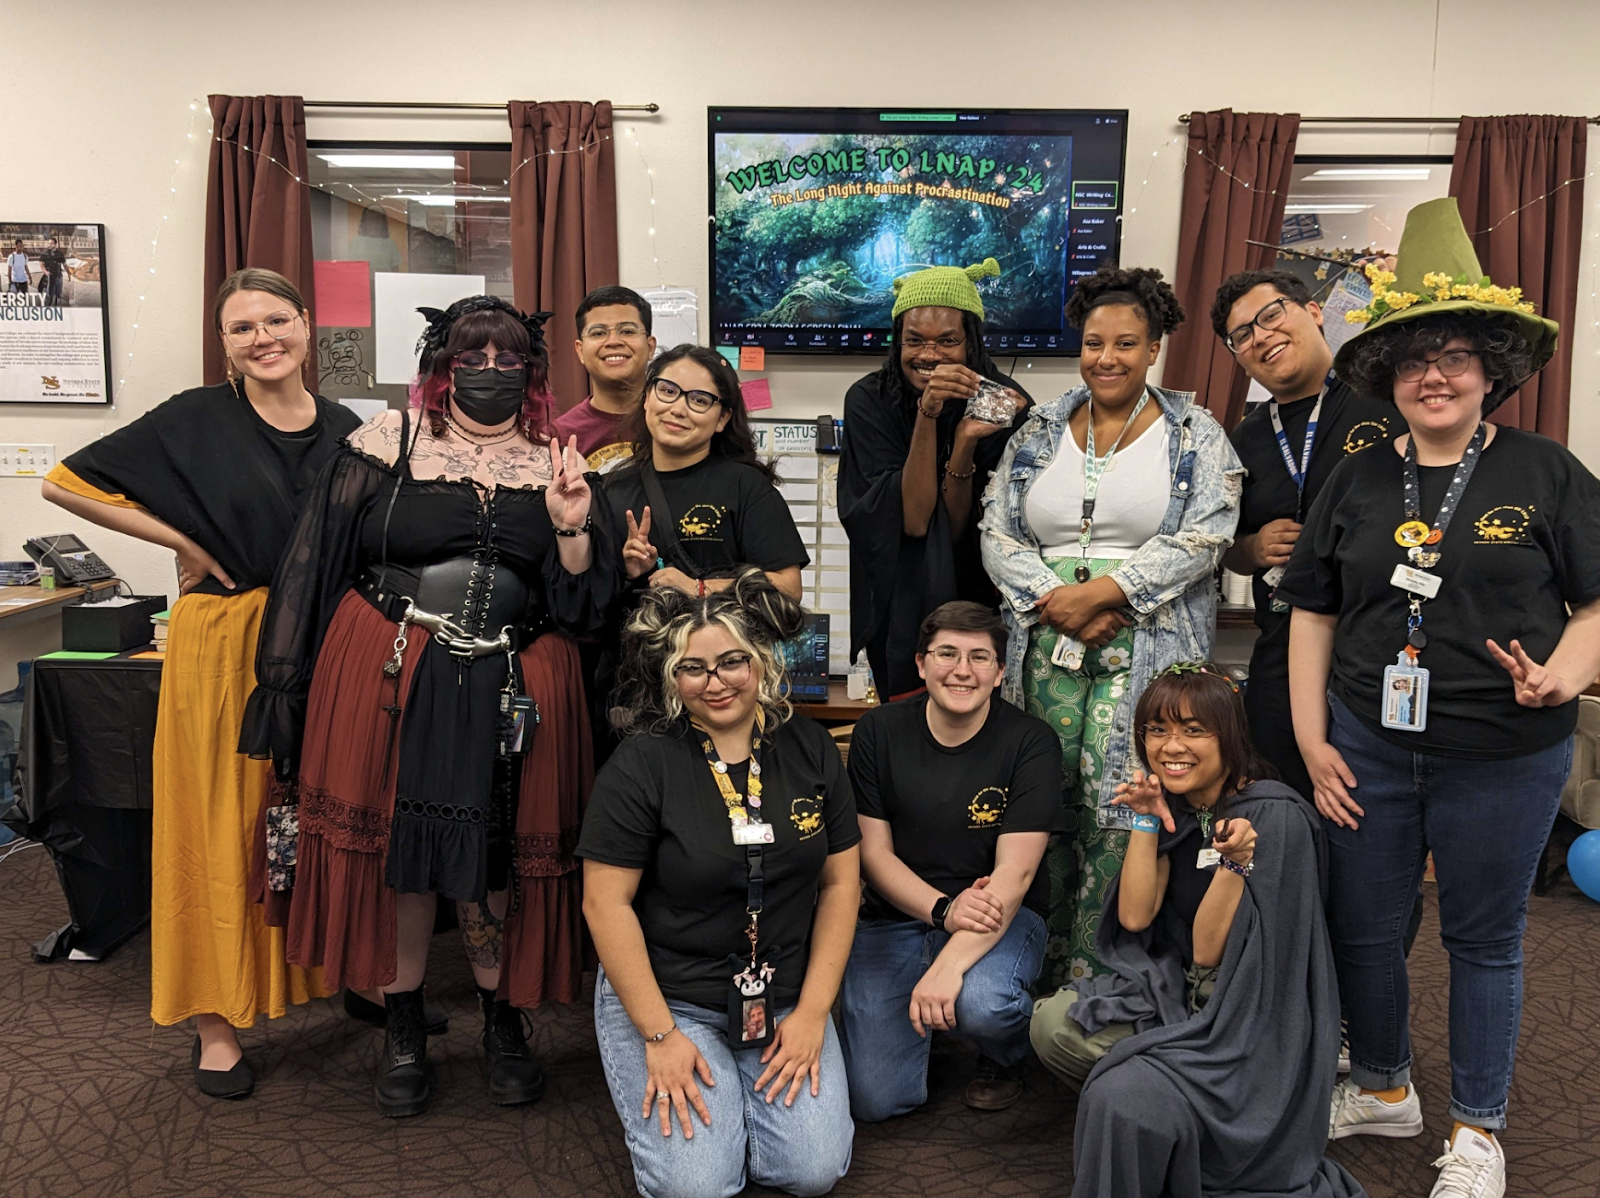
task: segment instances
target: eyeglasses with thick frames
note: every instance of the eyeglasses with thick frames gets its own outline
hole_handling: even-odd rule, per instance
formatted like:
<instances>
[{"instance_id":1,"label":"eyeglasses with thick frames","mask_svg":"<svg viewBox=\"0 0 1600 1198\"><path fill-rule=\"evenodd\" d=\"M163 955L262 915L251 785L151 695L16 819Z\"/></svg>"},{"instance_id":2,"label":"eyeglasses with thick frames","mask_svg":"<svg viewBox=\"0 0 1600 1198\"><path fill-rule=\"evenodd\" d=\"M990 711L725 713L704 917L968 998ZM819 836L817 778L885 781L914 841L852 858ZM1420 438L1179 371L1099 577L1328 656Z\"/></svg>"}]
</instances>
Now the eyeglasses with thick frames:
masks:
<instances>
[{"instance_id":1,"label":"eyeglasses with thick frames","mask_svg":"<svg viewBox=\"0 0 1600 1198\"><path fill-rule=\"evenodd\" d=\"M524 369L528 360L525 355L512 351L498 352L492 360L483 351L469 350L455 355L454 364L458 367L471 370L483 370L491 367L502 372L508 372Z\"/></svg>"},{"instance_id":2,"label":"eyeglasses with thick frames","mask_svg":"<svg viewBox=\"0 0 1600 1198\"><path fill-rule=\"evenodd\" d=\"M749 680L752 668L752 657L747 653L729 653L720 658L713 667L696 660L686 661L675 667L674 674L680 689L700 690L709 685L709 679L714 675L727 687L737 689Z\"/></svg>"},{"instance_id":3,"label":"eyeglasses with thick frames","mask_svg":"<svg viewBox=\"0 0 1600 1198\"><path fill-rule=\"evenodd\" d=\"M1396 367L1396 378L1400 381L1410 383L1419 382L1424 379L1430 366L1436 366L1443 377L1452 378L1462 375L1469 369L1472 359L1477 355L1472 350L1453 350L1432 358L1422 358L1403 361Z\"/></svg>"},{"instance_id":4,"label":"eyeglasses with thick frames","mask_svg":"<svg viewBox=\"0 0 1600 1198\"><path fill-rule=\"evenodd\" d=\"M944 669L955 669L964 658L974 671L980 672L992 670L999 664L997 655L991 650L981 648L963 651L950 645L939 645L930 649L926 655Z\"/></svg>"},{"instance_id":5,"label":"eyeglasses with thick frames","mask_svg":"<svg viewBox=\"0 0 1600 1198\"><path fill-rule=\"evenodd\" d=\"M721 397L714 393L701 390L692 390L684 388L669 379L657 378L652 385L652 392L657 401L666 407L671 407L681 397L691 411L703 413L722 403Z\"/></svg>"},{"instance_id":6,"label":"eyeglasses with thick frames","mask_svg":"<svg viewBox=\"0 0 1600 1198\"><path fill-rule=\"evenodd\" d=\"M1160 743L1175 737L1187 741L1194 741L1216 738L1215 732L1195 723L1187 723L1175 728L1156 723L1149 723L1138 726L1137 731L1141 738L1148 742Z\"/></svg>"},{"instance_id":7,"label":"eyeglasses with thick frames","mask_svg":"<svg viewBox=\"0 0 1600 1198\"><path fill-rule=\"evenodd\" d=\"M1285 297L1281 297L1264 306L1251 321L1234 329L1225 336L1224 341L1228 349L1235 354L1240 353L1252 343L1257 328L1265 331L1269 331L1281 325L1287 314L1287 307L1290 301Z\"/></svg>"},{"instance_id":8,"label":"eyeglasses with thick frames","mask_svg":"<svg viewBox=\"0 0 1600 1198\"><path fill-rule=\"evenodd\" d=\"M614 326L592 325L583 330L582 338L585 342L598 345L602 344L613 336L625 340L639 340L647 336L646 330L638 323L624 322Z\"/></svg>"},{"instance_id":9,"label":"eyeglasses with thick frames","mask_svg":"<svg viewBox=\"0 0 1600 1198\"><path fill-rule=\"evenodd\" d=\"M260 322L230 321L224 327L224 334L229 344L236 348L246 348L254 344L263 328L274 340L282 341L292 333L299 315L288 311L274 313Z\"/></svg>"}]
</instances>

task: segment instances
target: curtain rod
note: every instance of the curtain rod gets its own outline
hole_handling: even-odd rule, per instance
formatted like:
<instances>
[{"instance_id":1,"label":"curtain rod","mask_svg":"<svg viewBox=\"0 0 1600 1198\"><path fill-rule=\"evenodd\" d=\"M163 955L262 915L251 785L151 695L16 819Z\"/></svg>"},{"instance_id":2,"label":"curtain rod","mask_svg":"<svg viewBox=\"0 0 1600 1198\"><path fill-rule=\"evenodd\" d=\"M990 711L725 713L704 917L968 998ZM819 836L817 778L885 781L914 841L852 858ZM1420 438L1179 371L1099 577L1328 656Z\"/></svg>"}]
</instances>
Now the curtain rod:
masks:
<instances>
[{"instance_id":1,"label":"curtain rod","mask_svg":"<svg viewBox=\"0 0 1600 1198\"><path fill-rule=\"evenodd\" d=\"M506 104L459 102L389 102L334 100L326 101L304 100L304 108L343 108L429 110L462 110L505 111ZM613 112L643 112L653 114L660 111L660 105L652 102L643 104L612 104Z\"/></svg>"},{"instance_id":2,"label":"curtain rod","mask_svg":"<svg viewBox=\"0 0 1600 1198\"><path fill-rule=\"evenodd\" d=\"M1300 124L1380 124L1403 125L1454 125L1460 123L1461 117L1353 117L1300 117ZM1192 113L1181 113L1177 119L1180 124L1190 124ZM1588 124L1600 124L1600 117L1586 117Z\"/></svg>"}]
</instances>

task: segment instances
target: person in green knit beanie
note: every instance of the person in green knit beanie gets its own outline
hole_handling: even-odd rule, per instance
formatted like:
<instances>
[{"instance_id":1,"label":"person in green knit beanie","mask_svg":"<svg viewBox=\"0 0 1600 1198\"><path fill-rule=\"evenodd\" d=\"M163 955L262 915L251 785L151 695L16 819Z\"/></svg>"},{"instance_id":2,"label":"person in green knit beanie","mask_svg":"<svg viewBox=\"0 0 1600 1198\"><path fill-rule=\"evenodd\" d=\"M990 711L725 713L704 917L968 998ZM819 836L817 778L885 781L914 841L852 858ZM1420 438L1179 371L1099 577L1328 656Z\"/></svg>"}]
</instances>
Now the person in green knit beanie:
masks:
<instances>
[{"instance_id":1,"label":"person in green knit beanie","mask_svg":"<svg viewBox=\"0 0 1600 1198\"><path fill-rule=\"evenodd\" d=\"M983 344L984 306L978 282L1001 275L999 262L991 257L973 266L932 266L894 280L893 329L882 367L854 383L847 393L837 508L850 542L851 591L850 614L851 660L865 650L880 694L888 698L922 689L915 659L918 630L925 615L943 603L961 598L993 606L998 601L978 559L976 503L1007 438L1031 400L1015 382L997 371ZM989 423L965 416L968 402L987 378L1010 390L1016 411L1010 423Z\"/></svg>"}]
</instances>

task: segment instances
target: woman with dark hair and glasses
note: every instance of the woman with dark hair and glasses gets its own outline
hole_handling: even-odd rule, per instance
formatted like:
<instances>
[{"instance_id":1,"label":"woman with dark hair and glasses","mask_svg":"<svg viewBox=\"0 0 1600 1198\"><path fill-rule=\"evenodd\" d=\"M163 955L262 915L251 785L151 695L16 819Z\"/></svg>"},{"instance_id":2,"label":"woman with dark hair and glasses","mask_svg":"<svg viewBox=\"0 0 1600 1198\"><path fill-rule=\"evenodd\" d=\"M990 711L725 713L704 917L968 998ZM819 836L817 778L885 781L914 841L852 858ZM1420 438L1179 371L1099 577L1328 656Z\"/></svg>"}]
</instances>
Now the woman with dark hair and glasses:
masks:
<instances>
[{"instance_id":1,"label":"woman with dark hair and glasses","mask_svg":"<svg viewBox=\"0 0 1600 1198\"><path fill-rule=\"evenodd\" d=\"M240 748L253 755L272 755L290 786L266 819L263 891L272 918L287 923L289 960L323 967L331 983L383 989L388 1032L375 1086L378 1110L389 1117L420 1114L432 1100L422 986L438 897L454 900L483 1011L484 1072L492 1100L503 1105L533 1102L544 1092L543 1071L528 1049L518 1008L578 998L582 963L577 867L570 853L589 780L590 752L576 648L559 630L598 629L616 586L619 552L605 513L591 513L591 486L574 447L546 439L549 396L541 316L523 316L498 297L477 295L428 316L412 410L385 412L358 430L319 478L273 583Z\"/></svg>"},{"instance_id":2,"label":"woman with dark hair and glasses","mask_svg":"<svg viewBox=\"0 0 1600 1198\"><path fill-rule=\"evenodd\" d=\"M634 425L631 461L606 476L605 493L618 526L627 528L622 560L627 578L637 585L670 586L698 596L727 588L741 567L753 564L765 572L774 585L796 599L801 595L800 571L810 560L785 500L776 489L774 471L758 459L737 377L726 361L712 350L684 343L662 353L652 362L644 384L644 400Z\"/></svg>"},{"instance_id":3,"label":"woman with dark hair and glasses","mask_svg":"<svg viewBox=\"0 0 1600 1198\"><path fill-rule=\"evenodd\" d=\"M759 570L747 567L726 588L703 597L660 586L643 595L623 634L617 722L627 736L597 778L577 851L584 860L584 910L601 964L595 987L595 1025L606 1079L624 1130L639 1192L647 1198L725 1198L742 1192L749 1181L802 1196L828 1193L850 1165L853 1131L841 1049L830 1014L850 950L860 897L857 819L839 750L823 728L790 711L777 644L800 629L803 611Z\"/></svg>"},{"instance_id":4,"label":"woman with dark hair and glasses","mask_svg":"<svg viewBox=\"0 0 1600 1198\"><path fill-rule=\"evenodd\" d=\"M152 1019L162 1026L195 1019L193 1066L198 1089L212 1097L241 1098L252 1092L254 1078L233 1030L325 993L316 977L284 965L282 933L268 927L246 893L248 846L269 777L265 765L239 757L234 746L253 677L257 635L271 580L317 473L359 422L349 410L307 391L303 369L313 350L305 303L290 280L270 270L246 269L229 276L214 299L213 322L226 356L226 382L186 391L61 461L43 482L43 497L96 524L174 551L177 558L179 599L173 604L154 747L151 931Z\"/></svg>"},{"instance_id":5,"label":"woman with dark hair and glasses","mask_svg":"<svg viewBox=\"0 0 1600 1198\"><path fill-rule=\"evenodd\" d=\"M1134 813L1129 845L1098 930L1097 954L1113 972L1062 990L1036 1004L1029 1035L1043 1063L1074 1088L1081 1088L1074 1144L1075 1198L1153 1198L1164 1194L1299 1195L1352 1198L1365 1192L1341 1167L1323 1158L1327 1138L1325 1088L1333 1083L1339 1044L1339 1000L1321 898L1322 826L1311 804L1272 777L1272 769L1251 744L1238 686L1210 662L1180 662L1159 673L1143 691L1134 714L1141 770L1117 788L1112 801Z\"/></svg>"},{"instance_id":6,"label":"woman with dark hair and glasses","mask_svg":"<svg viewBox=\"0 0 1600 1198\"><path fill-rule=\"evenodd\" d=\"M1579 694L1600 674L1600 483L1565 447L1544 437L1485 419L1555 353L1558 329L1511 289L1485 279L1453 198L1423 204L1409 212L1393 273L1370 268L1374 303L1354 315L1368 326L1341 346L1334 367L1352 386L1393 400L1406 435L1342 462L1329 479L1295 547L1278 595L1291 606L1290 677L1293 721L1319 809L1329 821L1330 873L1329 917L1350 1043L1351 1075L1334 1091L1330 1135L1421 1136L1425 1121L1411 1074L1407 975L1402 940L1429 850L1435 863L1441 937L1450 957L1450 1133L1434 1198L1497 1198L1505 1189L1505 1157L1495 1134L1504 1128L1521 1013L1522 945L1529 892L1570 770Z\"/></svg>"},{"instance_id":7,"label":"woman with dark hair and glasses","mask_svg":"<svg viewBox=\"0 0 1600 1198\"><path fill-rule=\"evenodd\" d=\"M1002 272L993 258L968 267L936 266L894 280L891 335L881 367L852 385L845 397L837 508L850 542L851 592L851 660L865 650L880 693L892 699L922 690L916 657L921 622L935 607L958 598L994 606L997 596L984 571L978 551L978 500L1009 436L1031 399L1015 381L997 370L983 342L984 305L977 283ZM1015 412L997 424L967 416L968 406L985 379L1009 392Z\"/></svg>"}]
</instances>

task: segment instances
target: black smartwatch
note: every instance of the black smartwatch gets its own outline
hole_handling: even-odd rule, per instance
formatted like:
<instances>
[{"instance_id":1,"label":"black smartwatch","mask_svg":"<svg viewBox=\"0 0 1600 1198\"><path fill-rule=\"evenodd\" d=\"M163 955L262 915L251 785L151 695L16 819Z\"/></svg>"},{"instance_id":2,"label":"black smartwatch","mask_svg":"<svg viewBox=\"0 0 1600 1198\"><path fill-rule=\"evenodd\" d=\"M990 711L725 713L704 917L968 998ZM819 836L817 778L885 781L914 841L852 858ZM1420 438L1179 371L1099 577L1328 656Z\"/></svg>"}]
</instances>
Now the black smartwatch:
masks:
<instances>
[{"instance_id":1,"label":"black smartwatch","mask_svg":"<svg viewBox=\"0 0 1600 1198\"><path fill-rule=\"evenodd\" d=\"M932 906L930 914L930 922L935 927L943 930L946 917L954 900L951 896L945 895L937 899Z\"/></svg>"}]
</instances>

